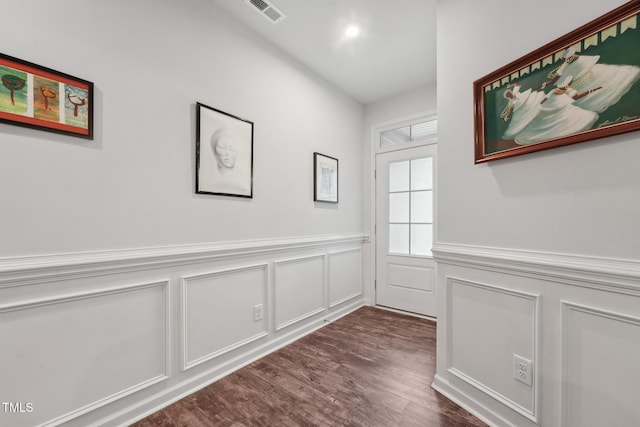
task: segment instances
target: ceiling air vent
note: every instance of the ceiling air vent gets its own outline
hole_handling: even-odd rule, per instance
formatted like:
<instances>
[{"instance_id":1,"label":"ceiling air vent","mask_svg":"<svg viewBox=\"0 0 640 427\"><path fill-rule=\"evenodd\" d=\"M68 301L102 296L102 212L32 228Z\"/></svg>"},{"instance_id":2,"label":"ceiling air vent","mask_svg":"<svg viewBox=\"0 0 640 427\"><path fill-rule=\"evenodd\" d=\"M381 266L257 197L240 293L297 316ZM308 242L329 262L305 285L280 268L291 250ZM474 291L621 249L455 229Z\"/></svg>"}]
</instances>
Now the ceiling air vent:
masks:
<instances>
[{"instance_id":1,"label":"ceiling air vent","mask_svg":"<svg viewBox=\"0 0 640 427\"><path fill-rule=\"evenodd\" d=\"M270 1L262 0L245 0L245 3L252 9L258 13L270 22L274 24L278 23L287 16L274 5Z\"/></svg>"}]
</instances>

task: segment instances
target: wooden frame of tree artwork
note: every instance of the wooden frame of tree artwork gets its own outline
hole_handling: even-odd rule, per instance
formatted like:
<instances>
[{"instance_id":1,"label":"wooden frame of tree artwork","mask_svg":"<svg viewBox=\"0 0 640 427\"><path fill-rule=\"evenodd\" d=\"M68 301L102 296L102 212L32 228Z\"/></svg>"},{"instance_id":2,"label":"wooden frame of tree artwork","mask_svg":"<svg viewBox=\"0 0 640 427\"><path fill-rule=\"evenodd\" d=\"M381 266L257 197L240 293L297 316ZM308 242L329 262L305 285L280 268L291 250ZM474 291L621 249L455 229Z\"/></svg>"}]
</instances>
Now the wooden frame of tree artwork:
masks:
<instances>
[{"instance_id":1,"label":"wooden frame of tree artwork","mask_svg":"<svg viewBox=\"0 0 640 427\"><path fill-rule=\"evenodd\" d=\"M70 75L0 53L0 122L93 140L93 83Z\"/></svg>"},{"instance_id":2,"label":"wooden frame of tree artwork","mask_svg":"<svg viewBox=\"0 0 640 427\"><path fill-rule=\"evenodd\" d=\"M475 164L633 131L640 129L640 30L640 0L633 0L517 60L474 82Z\"/></svg>"}]
</instances>

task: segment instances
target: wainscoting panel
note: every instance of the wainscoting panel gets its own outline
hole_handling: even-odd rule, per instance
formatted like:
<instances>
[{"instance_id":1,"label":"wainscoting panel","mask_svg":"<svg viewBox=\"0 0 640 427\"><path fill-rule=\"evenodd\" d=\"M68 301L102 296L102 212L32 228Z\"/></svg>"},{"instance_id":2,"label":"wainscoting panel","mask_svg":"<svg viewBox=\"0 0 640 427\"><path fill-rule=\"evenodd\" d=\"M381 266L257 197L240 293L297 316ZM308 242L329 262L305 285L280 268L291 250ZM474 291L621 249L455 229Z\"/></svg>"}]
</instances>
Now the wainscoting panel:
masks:
<instances>
[{"instance_id":1,"label":"wainscoting panel","mask_svg":"<svg viewBox=\"0 0 640 427\"><path fill-rule=\"evenodd\" d=\"M437 366L433 387L492 426L507 427L587 427L640 425L640 407L637 403L640 353L640 261L589 257L439 243L433 250L437 264L438 335ZM514 379L513 354L532 361L532 388Z\"/></svg>"},{"instance_id":2,"label":"wainscoting panel","mask_svg":"<svg viewBox=\"0 0 640 427\"><path fill-rule=\"evenodd\" d=\"M0 417L1 424L14 427L34 425L45 422L56 425L163 380L169 377L167 350L169 340L167 320L168 285L167 281L65 296L53 299L38 300L0 307L0 333L2 348L0 352L0 394L3 402L12 403L31 404L32 412L3 412Z\"/></svg>"},{"instance_id":3,"label":"wainscoting panel","mask_svg":"<svg viewBox=\"0 0 640 427\"><path fill-rule=\"evenodd\" d=\"M274 287L275 307L275 327L276 331L299 322L309 317L324 311L325 270L326 254L275 261Z\"/></svg>"},{"instance_id":4,"label":"wainscoting panel","mask_svg":"<svg viewBox=\"0 0 640 427\"><path fill-rule=\"evenodd\" d=\"M226 353L239 347L267 336L267 308L268 264L261 264L186 277L182 279L183 317L183 369L187 369ZM254 312L258 308L262 313L262 319L254 320Z\"/></svg>"},{"instance_id":5,"label":"wainscoting panel","mask_svg":"<svg viewBox=\"0 0 640 427\"><path fill-rule=\"evenodd\" d=\"M328 254L328 272L329 294L329 305L331 308L336 306L363 294L362 285L362 252L360 248L352 249Z\"/></svg>"},{"instance_id":6,"label":"wainscoting panel","mask_svg":"<svg viewBox=\"0 0 640 427\"><path fill-rule=\"evenodd\" d=\"M366 236L359 234L296 237L277 239L22 257L0 259L0 426L120 427L127 425L217 380L251 362L290 343L363 305L360 252Z\"/></svg>"},{"instance_id":7,"label":"wainscoting panel","mask_svg":"<svg viewBox=\"0 0 640 427\"><path fill-rule=\"evenodd\" d=\"M530 386L514 380L513 365L514 354L533 362L533 367L537 366L536 353L537 332L538 328L537 309L538 296L494 286L449 277L446 282L447 314L448 371L465 382L498 400L527 417L535 421L536 417L536 381Z\"/></svg>"},{"instance_id":8,"label":"wainscoting panel","mask_svg":"<svg viewBox=\"0 0 640 427\"><path fill-rule=\"evenodd\" d=\"M638 404L640 373L640 318L604 309L563 301L562 306L562 391L563 427L593 427L609 425L631 426L640 424L640 408Z\"/></svg>"}]
</instances>

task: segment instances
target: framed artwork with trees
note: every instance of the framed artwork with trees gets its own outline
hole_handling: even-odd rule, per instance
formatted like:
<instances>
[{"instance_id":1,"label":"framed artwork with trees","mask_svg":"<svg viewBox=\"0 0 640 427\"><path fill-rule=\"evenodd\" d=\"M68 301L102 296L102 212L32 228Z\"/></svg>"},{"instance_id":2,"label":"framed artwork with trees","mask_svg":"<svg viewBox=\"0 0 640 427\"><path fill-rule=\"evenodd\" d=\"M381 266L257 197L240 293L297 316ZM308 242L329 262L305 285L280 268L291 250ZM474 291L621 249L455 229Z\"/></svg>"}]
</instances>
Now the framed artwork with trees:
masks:
<instances>
[{"instance_id":1,"label":"framed artwork with trees","mask_svg":"<svg viewBox=\"0 0 640 427\"><path fill-rule=\"evenodd\" d=\"M93 83L73 76L0 53L0 122L93 140Z\"/></svg>"}]
</instances>

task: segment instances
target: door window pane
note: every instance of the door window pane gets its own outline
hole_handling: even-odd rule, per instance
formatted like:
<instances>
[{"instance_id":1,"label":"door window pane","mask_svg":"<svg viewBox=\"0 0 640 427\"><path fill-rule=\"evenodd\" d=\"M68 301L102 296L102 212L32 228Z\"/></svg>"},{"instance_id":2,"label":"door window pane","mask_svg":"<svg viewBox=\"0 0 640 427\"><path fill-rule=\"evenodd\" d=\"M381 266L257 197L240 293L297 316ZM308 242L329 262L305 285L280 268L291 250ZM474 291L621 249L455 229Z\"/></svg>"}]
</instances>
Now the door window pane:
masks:
<instances>
[{"instance_id":1,"label":"door window pane","mask_svg":"<svg viewBox=\"0 0 640 427\"><path fill-rule=\"evenodd\" d=\"M431 190L433 187L433 158L429 157L429 158L416 159L411 161L411 190Z\"/></svg>"},{"instance_id":2,"label":"door window pane","mask_svg":"<svg viewBox=\"0 0 640 427\"><path fill-rule=\"evenodd\" d=\"M410 201L409 192L404 193L393 193L389 194L389 223L409 223Z\"/></svg>"},{"instance_id":3,"label":"door window pane","mask_svg":"<svg viewBox=\"0 0 640 427\"><path fill-rule=\"evenodd\" d=\"M389 224L389 252L392 253L405 255L409 255L409 224Z\"/></svg>"},{"instance_id":4,"label":"door window pane","mask_svg":"<svg viewBox=\"0 0 640 427\"><path fill-rule=\"evenodd\" d=\"M432 254L433 228L432 224L411 224L411 240L410 244L411 248L411 255L432 256Z\"/></svg>"},{"instance_id":5,"label":"door window pane","mask_svg":"<svg viewBox=\"0 0 640 427\"><path fill-rule=\"evenodd\" d=\"M433 191L419 191L417 192L411 192L411 216L410 223L433 223Z\"/></svg>"},{"instance_id":6,"label":"door window pane","mask_svg":"<svg viewBox=\"0 0 640 427\"><path fill-rule=\"evenodd\" d=\"M410 188L410 161L403 161L401 162L394 162L389 164L389 192L408 191Z\"/></svg>"}]
</instances>

